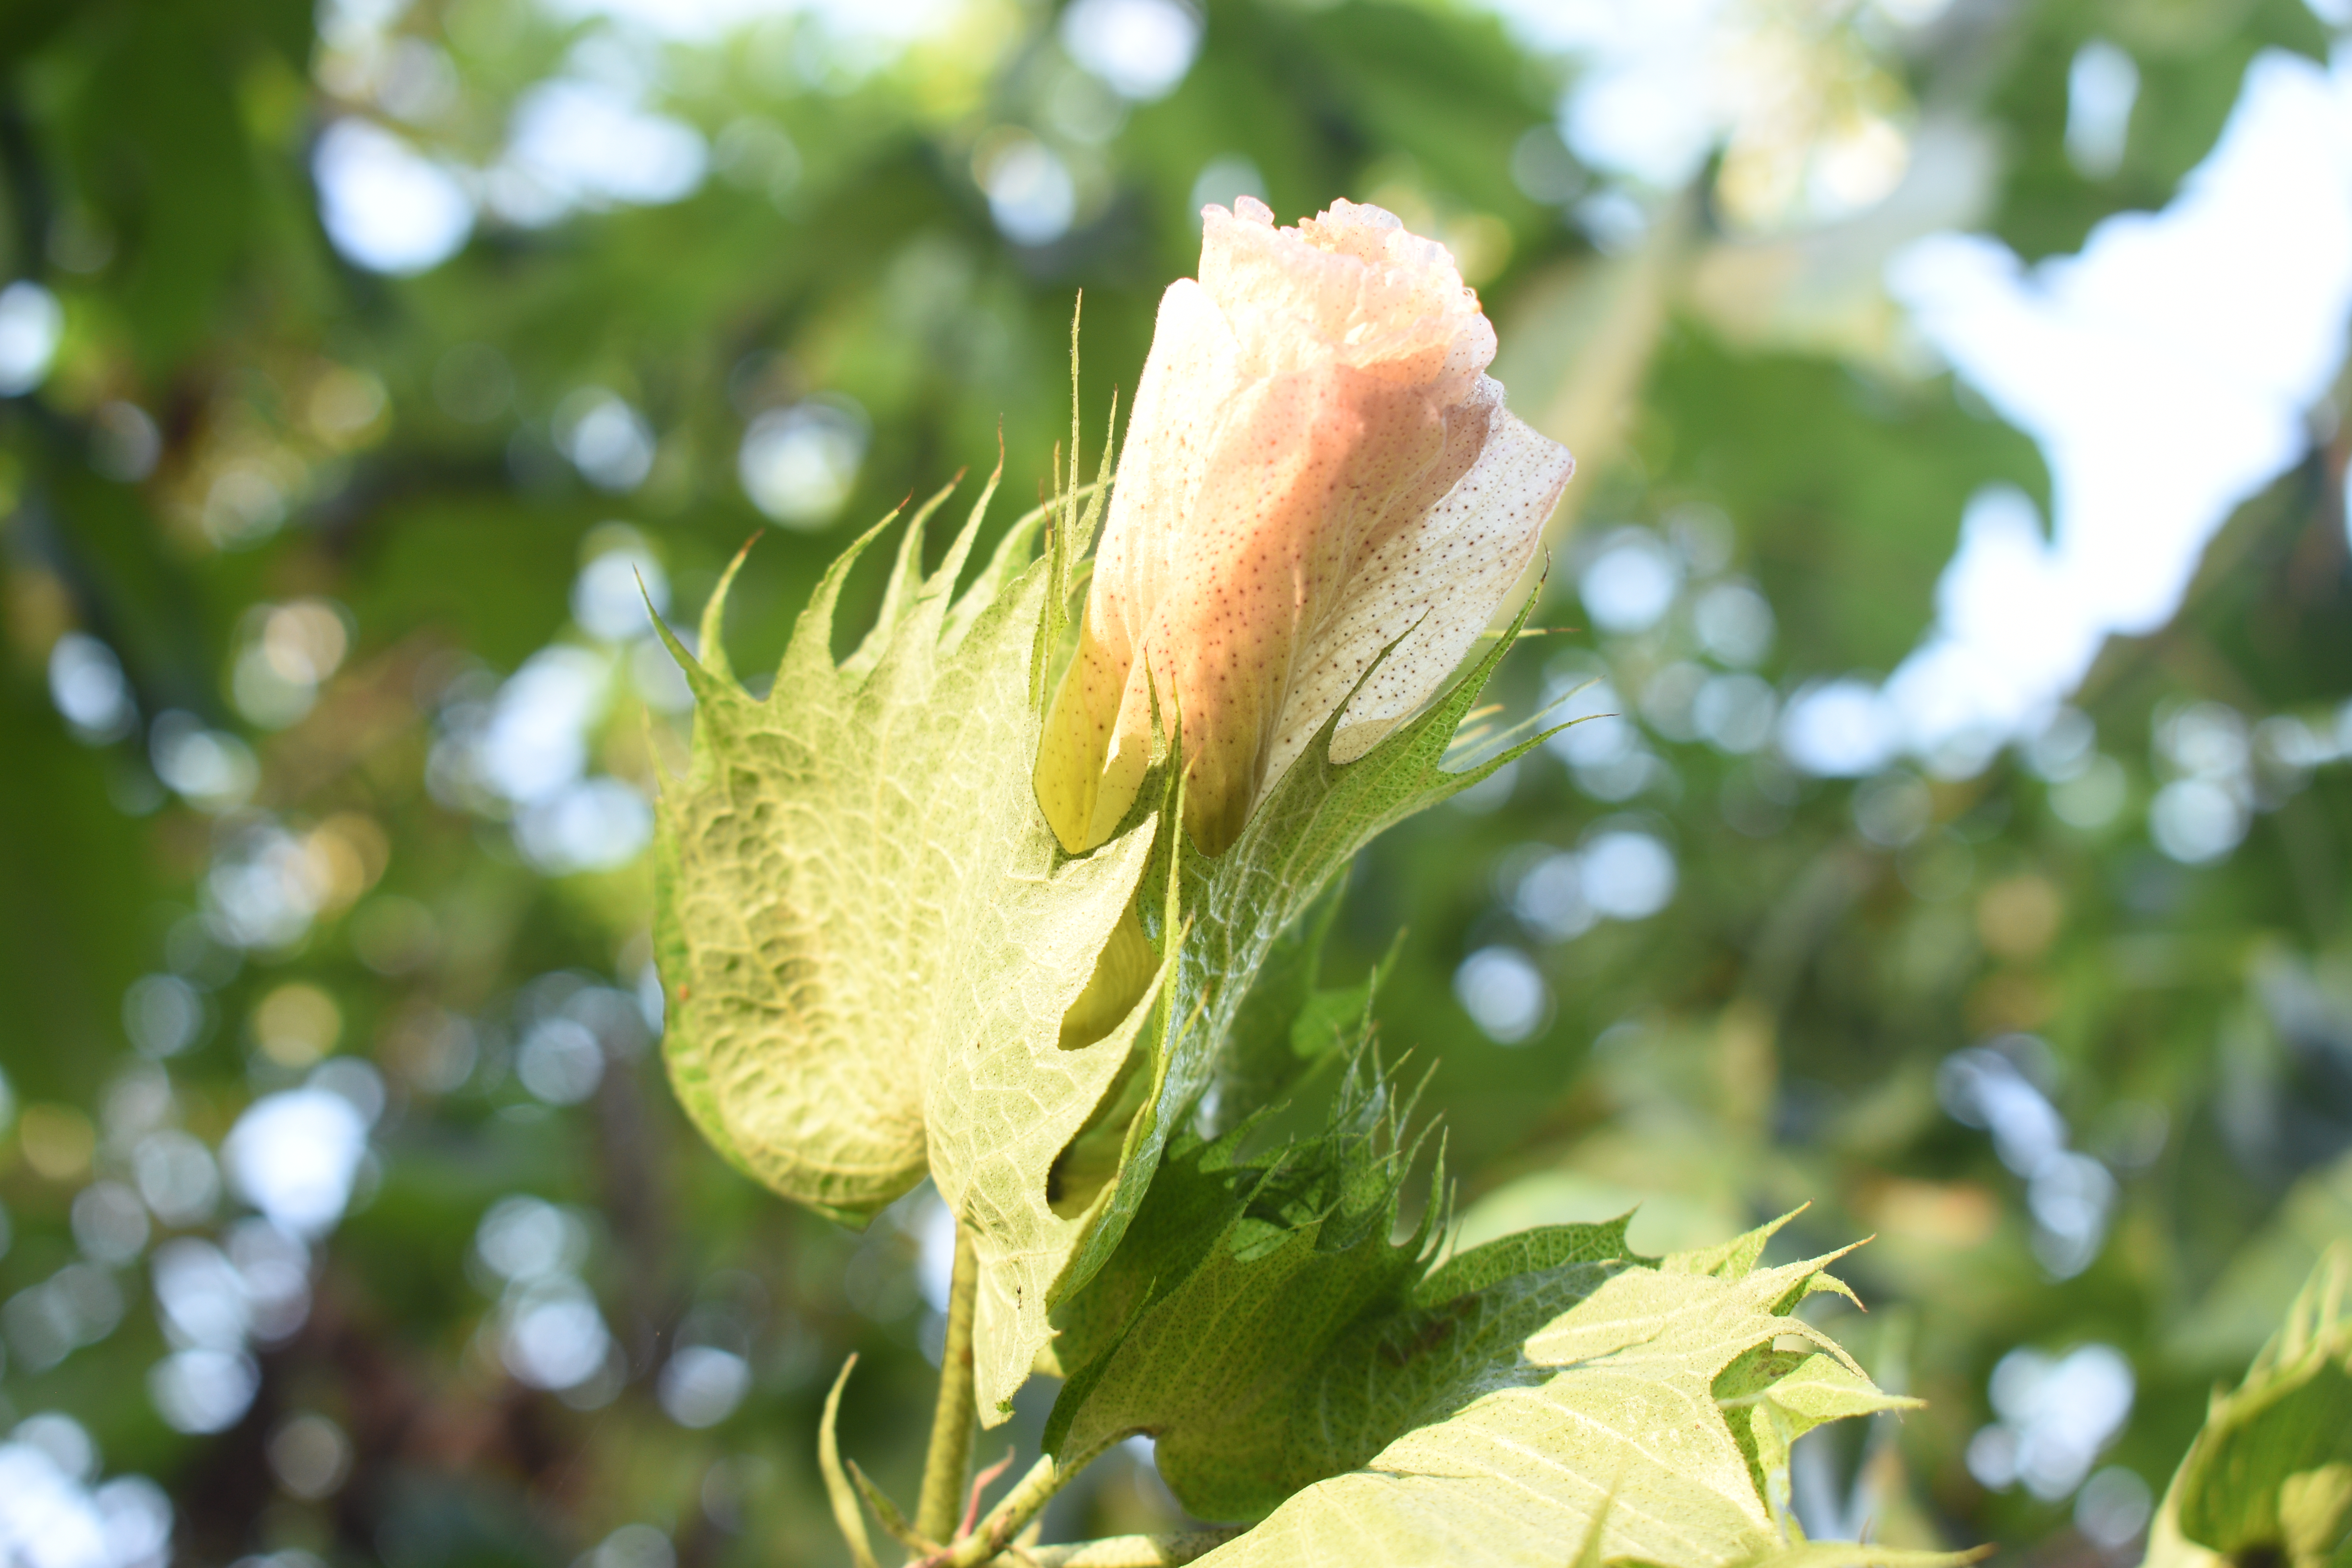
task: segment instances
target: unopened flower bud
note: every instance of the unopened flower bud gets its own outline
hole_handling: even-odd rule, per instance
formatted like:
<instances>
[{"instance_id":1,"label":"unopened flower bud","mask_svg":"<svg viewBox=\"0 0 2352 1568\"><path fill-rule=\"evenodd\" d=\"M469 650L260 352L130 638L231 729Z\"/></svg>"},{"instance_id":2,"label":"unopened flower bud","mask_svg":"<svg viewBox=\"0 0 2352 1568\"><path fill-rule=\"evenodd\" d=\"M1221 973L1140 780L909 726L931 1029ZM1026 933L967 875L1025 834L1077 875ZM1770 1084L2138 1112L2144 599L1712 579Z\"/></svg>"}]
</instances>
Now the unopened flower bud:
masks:
<instances>
[{"instance_id":1,"label":"unopened flower bud","mask_svg":"<svg viewBox=\"0 0 2352 1568\"><path fill-rule=\"evenodd\" d=\"M1402 639L1339 720L1330 759L1351 762L1429 699L1462 658L1524 570L1574 464L1569 453L1504 410L1502 386L1486 374L1496 335L1443 246L1408 233L1391 213L1343 201L1294 228L1276 228L1265 205L1244 196L1234 211L1207 207L1201 275L1167 289L1137 394L1073 660L1049 713L1036 772L1039 800L1061 843L1074 854L1108 839L1136 797L1150 763L1154 689L1163 724L1181 729L1186 779L1185 826L1204 853L1218 854L1236 838L1261 793L1282 775L1389 645Z\"/></svg>"}]
</instances>

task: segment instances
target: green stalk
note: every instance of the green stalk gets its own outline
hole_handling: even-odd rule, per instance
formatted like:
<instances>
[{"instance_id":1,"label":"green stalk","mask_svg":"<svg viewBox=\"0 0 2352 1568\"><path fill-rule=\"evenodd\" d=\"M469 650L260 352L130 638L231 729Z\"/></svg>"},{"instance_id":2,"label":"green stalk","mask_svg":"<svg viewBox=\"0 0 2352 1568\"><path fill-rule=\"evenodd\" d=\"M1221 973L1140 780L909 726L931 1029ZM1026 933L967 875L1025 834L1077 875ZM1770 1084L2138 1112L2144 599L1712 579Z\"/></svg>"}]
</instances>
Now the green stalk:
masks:
<instances>
[{"instance_id":1,"label":"green stalk","mask_svg":"<svg viewBox=\"0 0 2352 1568\"><path fill-rule=\"evenodd\" d=\"M976 1412L972 1342L977 1276L976 1254L971 1230L959 1223L938 1397L914 1525L917 1533L937 1542L951 1540L961 1520Z\"/></svg>"},{"instance_id":2,"label":"green stalk","mask_svg":"<svg viewBox=\"0 0 2352 1568\"><path fill-rule=\"evenodd\" d=\"M997 1556L1093 1455L1089 1454L1067 1468L1058 1466L1051 1454L1041 1458L977 1526L973 1531L929 1562L926 1568L978 1568Z\"/></svg>"}]
</instances>

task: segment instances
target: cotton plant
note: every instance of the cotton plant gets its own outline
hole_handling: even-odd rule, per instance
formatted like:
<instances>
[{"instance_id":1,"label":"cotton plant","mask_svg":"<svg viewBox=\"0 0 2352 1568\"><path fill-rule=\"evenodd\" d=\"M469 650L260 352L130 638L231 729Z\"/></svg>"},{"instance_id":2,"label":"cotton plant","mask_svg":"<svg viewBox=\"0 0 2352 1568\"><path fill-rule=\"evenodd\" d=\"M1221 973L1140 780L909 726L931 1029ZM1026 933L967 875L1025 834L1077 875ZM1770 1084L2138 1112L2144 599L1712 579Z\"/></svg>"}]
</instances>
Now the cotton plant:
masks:
<instances>
[{"instance_id":1,"label":"cotton plant","mask_svg":"<svg viewBox=\"0 0 2352 1568\"><path fill-rule=\"evenodd\" d=\"M691 761L659 803L656 933L673 1084L721 1155L786 1197L856 1226L929 1177L957 1224L940 1388L920 1495L905 1511L835 1449L847 1366L826 1405L819 1450L837 1520L861 1568L887 1537L917 1563L1319 1564L1896 1563L1905 1552L1805 1542L1788 1507L1790 1443L1820 1422L1903 1407L1795 1308L1837 1283L1825 1258L1763 1268L1767 1227L1706 1254L1641 1258L1617 1224L1545 1227L1450 1251L1441 1151L1371 1049L1366 990L1323 986L1318 963L1340 872L1381 829L1475 784L1544 736L1465 737L1465 720L1528 614L1489 634L1530 569L1573 460L1506 407L1492 329L1446 250L1378 207L1344 203L1289 228L1252 199L1206 210L1200 274L1167 289L1120 452L1085 475L1075 426L1055 500L1021 518L974 568L992 479L928 574L923 542L946 491L906 522L875 623L845 659L831 653L843 582L893 518L842 554L803 612L766 697L739 683L724 651L728 573L704 613L697 657L670 645L698 698ZM1178 1500L1220 1529L1181 1537L1039 1546L1039 1510L1093 1458L1145 1433ZM1040 1458L983 1511L970 1449L1033 1375L1061 1380ZM1310 1085L1331 1104L1318 1135L1273 1142L1265 1120ZM1414 1225L1400 1217L1408 1173L1435 1166Z\"/></svg>"}]
</instances>

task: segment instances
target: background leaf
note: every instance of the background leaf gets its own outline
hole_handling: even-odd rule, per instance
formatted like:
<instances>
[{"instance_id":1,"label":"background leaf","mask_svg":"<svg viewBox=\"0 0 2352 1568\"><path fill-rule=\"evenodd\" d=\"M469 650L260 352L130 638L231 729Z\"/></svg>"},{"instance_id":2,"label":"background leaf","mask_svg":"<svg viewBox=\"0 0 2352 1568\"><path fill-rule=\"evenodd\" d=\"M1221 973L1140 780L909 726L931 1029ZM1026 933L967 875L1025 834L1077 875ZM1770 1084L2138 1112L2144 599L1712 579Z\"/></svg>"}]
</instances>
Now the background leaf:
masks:
<instances>
[{"instance_id":1,"label":"background leaf","mask_svg":"<svg viewBox=\"0 0 2352 1568\"><path fill-rule=\"evenodd\" d=\"M2237 1390L2214 1398L2212 1410L2170 1485L2149 1554L2151 1568L2222 1559L2235 1563L2263 1559L2305 1568L2344 1563L2352 1552L2352 1255L2339 1243L2322 1259L2275 1334Z\"/></svg>"}]
</instances>

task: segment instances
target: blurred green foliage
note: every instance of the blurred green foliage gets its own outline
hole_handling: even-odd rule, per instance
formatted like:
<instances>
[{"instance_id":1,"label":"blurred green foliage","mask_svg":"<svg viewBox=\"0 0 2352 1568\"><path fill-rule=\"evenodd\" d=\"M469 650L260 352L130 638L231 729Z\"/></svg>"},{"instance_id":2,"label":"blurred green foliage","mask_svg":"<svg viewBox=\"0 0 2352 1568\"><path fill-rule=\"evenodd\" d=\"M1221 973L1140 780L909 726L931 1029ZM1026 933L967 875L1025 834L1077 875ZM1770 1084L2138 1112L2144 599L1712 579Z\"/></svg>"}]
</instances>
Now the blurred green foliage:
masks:
<instances>
[{"instance_id":1,"label":"blurred green foliage","mask_svg":"<svg viewBox=\"0 0 2352 1568\"><path fill-rule=\"evenodd\" d=\"M823 1379L861 1351L843 1443L887 1488L912 1495L938 1331L916 1271L937 1217L909 1202L856 1236L792 1211L722 1165L678 1114L649 1047L642 799L690 721L627 606L637 570L688 626L730 554L765 526L731 603L739 668L771 666L812 583L854 527L1003 453L1014 502L1039 492L1067 426L1066 331L1083 289L1088 431L1140 367L1158 291L1195 260L1194 205L1255 186L1286 221L1341 196L1381 202L1453 245L1503 334L1514 404L1586 458L1537 619L1580 626L1576 582L1612 530L1636 524L1676 552L1682 596L1650 631L1539 639L1507 660L1496 689L1511 716L1601 676L1658 766L1623 796L1555 751L1377 843L1350 883L1325 984L1350 984L1406 933L1377 1008L1386 1047L1427 1063L1471 1234L1641 1210L1643 1249L1715 1242L1805 1201L1786 1257L1878 1234L1844 1268L1874 1314L1837 1325L1883 1384L1931 1405L1855 1442L1810 1437L1799 1508L1901 1546L1993 1542L2032 1562L2130 1561L2134 1481L2160 1491L2220 1380L2247 1364L2327 1240L2352 1228L2352 969L2343 867L2352 809L2337 754L2352 640L2339 426L2322 417L2306 459L2231 521L2172 626L2110 647L2076 702L2090 725L1944 778L1897 765L1859 783L1803 777L1761 751L1712 746L1650 691L1675 666L1717 671L1692 615L1708 584L1756 584L1779 627L1756 668L1771 691L1895 664L1918 639L1968 497L1994 481L2047 491L2033 445L1885 336L1759 334L1695 274L1769 250L1704 197L1650 196L1650 237L1628 249L1549 125L1576 63L1531 54L1485 11L1440 0L1213 0L1181 83L1131 104L1074 60L1051 7L1028 0L941 5L905 41L792 7L701 42L528 0L310 8L287 0L51 0L0 15L0 268L60 306L54 363L0 407L0 1428L72 1460L58 1412L95 1440L89 1484L144 1474L169 1494L184 1561L298 1552L352 1564L837 1563L812 1451ZM2032 257L2069 251L2105 216L2160 205L2211 143L2257 47L2321 51L2322 27L2294 0L2081 0L1979 8L1905 33L1866 8L1816 34L2001 149L1981 224ZM592 83L691 131L709 170L655 201L518 171L502 153L551 80ZM2137 1389L2088 1489L1989 1488L1967 1456L2025 1430L1988 1401L2097 1345L2126 1357ZM412 272L372 270L338 247L324 169L357 123L388 128L472 213L463 247ZM261 1103L368 1130L348 1213L298 1248L255 1226L267 1142L222 1142ZM2146 819L2187 735L2236 737L2252 827L2233 854L2189 866L2158 851ZM2054 1233L1968 1106L2028 1094L2113 1188L2079 1246ZM1556 854L1630 827L1670 849L1677 881L1663 911L1581 929L1533 876ZM2092 37L2131 52L2144 93L2116 173L2086 177L2063 154L2068 60ZM1154 1528L1174 1518L1148 1466L1124 1452L1051 1517L1056 1533ZM1465 959L1506 948L1534 966L1541 1005L1507 1047L1465 1014ZM1024 244L1002 197L1039 147L1066 183L1063 227ZM777 528L745 489L746 433L794 436L762 476ZM1052 1392L1035 1387L1012 1431L1032 1453ZM150 1493L103 1493L134 1524Z\"/></svg>"}]
</instances>

